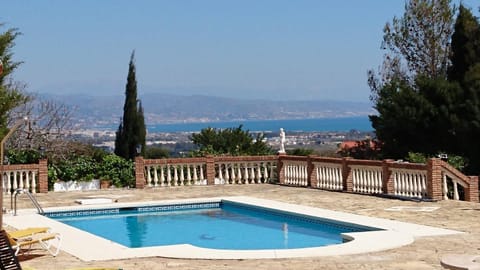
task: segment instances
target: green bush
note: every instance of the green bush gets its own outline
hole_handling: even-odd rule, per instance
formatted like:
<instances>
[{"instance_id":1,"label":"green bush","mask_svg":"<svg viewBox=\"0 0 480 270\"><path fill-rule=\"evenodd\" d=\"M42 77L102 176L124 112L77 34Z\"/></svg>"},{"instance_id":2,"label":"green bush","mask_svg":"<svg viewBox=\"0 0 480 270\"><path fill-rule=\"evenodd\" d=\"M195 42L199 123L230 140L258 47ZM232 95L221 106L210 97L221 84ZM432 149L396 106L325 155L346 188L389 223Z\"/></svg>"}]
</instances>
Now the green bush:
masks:
<instances>
[{"instance_id":1,"label":"green bush","mask_svg":"<svg viewBox=\"0 0 480 270\"><path fill-rule=\"evenodd\" d=\"M458 170L463 172L464 168L466 167L466 163L467 163L464 157L460 156L447 154L447 158L446 162ZM428 158L431 158L435 156L430 156L422 153L409 152L407 157L406 158L407 161L414 163L427 163ZM439 155L436 156L437 158Z\"/></svg>"},{"instance_id":2,"label":"green bush","mask_svg":"<svg viewBox=\"0 0 480 270\"><path fill-rule=\"evenodd\" d=\"M41 157L41 155L39 151L29 149L31 150L8 150L6 156L7 159L10 164L29 164L38 163L38 162Z\"/></svg>"},{"instance_id":3,"label":"green bush","mask_svg":"<svg viewBox=\"0 0 480 270\"><path fill-rule=\"evenodd\" d=\"M65 181L89 181L96 178L97 174L98 165L92 157L88 156L77 156L73 158L65 161L60 162L59 164L55 164L51 165L51 171L48 175L52 177L56 177L58 180Z\"/></svg>"},{"instance_id":4,"label":"green bush","mask_svg":"<svg viewBox=\"0 0 480 270\"><path fill-rule=\"evenodd\" d=\"M103 157L102 163L99 164L98 175L100 179L105 180L111 180L113 185L120 187L135 187L134 161L127 160L114 154L110 154Z\"/></svg>"}]
</instances>

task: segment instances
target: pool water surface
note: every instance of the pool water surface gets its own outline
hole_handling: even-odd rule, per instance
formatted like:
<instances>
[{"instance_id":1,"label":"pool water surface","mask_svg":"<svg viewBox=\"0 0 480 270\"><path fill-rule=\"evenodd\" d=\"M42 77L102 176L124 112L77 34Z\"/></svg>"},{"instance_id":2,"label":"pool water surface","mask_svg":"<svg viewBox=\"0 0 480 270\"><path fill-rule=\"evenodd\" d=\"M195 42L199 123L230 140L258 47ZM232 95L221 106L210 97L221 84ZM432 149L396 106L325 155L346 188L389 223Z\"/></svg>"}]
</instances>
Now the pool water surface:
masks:
<instances>
[{"instance_id":1,"label":"pool water surface","mask_svg":"<svg viewBox=\"0 0 480 270\"><path fill-rule=\"evenodd\" d=\"M153 207L145 208L131 208L106 211L106 214L76 212L72 213L49 213L50 217L56 220L131 248L184 244L189 244L200 247L217 249L236 250L285 249L315 247L339 244L344 241L340 233L370 231L378 229L351 224L341 223L309 217L237 204L223 202L216 205L208 204L203 205L199 204L187 207L171 207L166 211L167 207L157 208Z\"/></svg>"}]
</instances>

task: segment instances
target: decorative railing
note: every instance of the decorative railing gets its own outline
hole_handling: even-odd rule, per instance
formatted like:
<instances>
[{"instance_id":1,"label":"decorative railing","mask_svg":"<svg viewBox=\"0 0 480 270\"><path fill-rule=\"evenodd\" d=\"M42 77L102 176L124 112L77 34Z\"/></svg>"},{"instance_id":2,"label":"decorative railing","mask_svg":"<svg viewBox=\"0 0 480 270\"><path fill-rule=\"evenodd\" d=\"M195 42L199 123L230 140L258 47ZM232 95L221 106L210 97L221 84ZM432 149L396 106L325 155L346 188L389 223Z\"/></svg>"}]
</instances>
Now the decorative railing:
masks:
<instances>
[{"instance_id":1,"label":"decorative railing","mask_svg":"<svg viewBox=\"0 0 480 270\"><path fill-rule=\"evenodd\" d=\"M257 184L270 182L276 179L276 158L263 160L255 157L215 157L215 180L214 184Z\"/></svg>"},{"instance_id":2,"label":"decorative railing","mask_svg":"<svg viewBox=\"0 0 480 270\"><path fill-rule=\"evenodd\" d=\"M353 188L353 192L360 193L375 194L379 194L383 192L383 178L382 167L381 167L353 165L349 168L351 168Z\"/></svg>"},{"instance_id":3,"label":"decorative railing","mask_svg":"<svg viewBox=\"0 0 480 270\"><path fill-rule=\"evenodd\" d=\"M398 196L411 197L424 198L428 198L427 187L427 170L418 170L398 169L394 168L391 170L394 183L394 194Z\"/></svg>"},{"instance_id":4,"label":"decorative railing","mask_svg":"<svg viewBox=\"0 0 480 270\"><path fill-rule=\"evenodd\" d=\"M285 167L284 176L285 184L295 186L304 186L304 187L308 186L308 178L309 180L308 171L308 166L306 163L298 161L284 161L286 162L282 165Z\"/></svg>"},{"instance_id":5,"label":"decorative railing","mask_svg":"<svg viewBox=\"0 0 480 270\"><path fill-rule=\"evenodd\" d=\"M40 192L44 193L48 191L47 160L40 160L38 164L7 165L1 166L2 170L2 183L3 193L11 194L17 189L27 189L29 192L34 193Z\"/></svg>"},{"instance_id":6,"label":"decorative railing","mask_svg":"<svg viewBox=\"0 0 480 270\"><path fill-rule=\"evenodd\" d=\"M441 183L442 199L445 200L453 199L454 200L460 200L473 201L478 200L479 185L478 176L473 177L471 176L466 176L456 169L447 163L439 160L433 165L439 168L441 179ZM460 191L460 186L461 188L461 194Z\"/></svg>"},{"instance_id":7,"label":"decorative railing","mask_svg":"<svg viewBox=\"0 0 480 270\"><path fill-rule=\"evenodd\" d=\"M279 180L281 184L296 186L307 186L315 188L367 194L386 194L394 196L403 197L440 200L449 198L454 199L463 199L469 201L479 201L478 188L478 177L467 177L446 163L438 159L432 159L426 164L418 164L388 160L381 161L361 160L346 158L327 158L312 156L306 157L279 155ZM459 186L463 188L460 192Z\"/></svg>"},{"instance_id":8,"label":"decorative railing","mask_svg":"<svg viewBox=\"0 0 480 270\"><path fill-rule=\"evenodd\" d=\"M316 177L317 185L314 187L327 190L334 190L339 191L343 190L343 183L342 166L341 164L321 162L313 162L314 167L316 171Z\"/></svg>"},{"instance_id":9,"label":"decorative railing","mask_svg":"<svg viewBox=\"0 0 480 270\"><path fill-rule=\"evenodd\" d=\"M137 188L150 187L177 186L202 185L255 184L276 181L277 161L276 156L266 156L226 157L212 157L193 158L153 159L144 159L140 157L136 159L136 184Z\"/></svg>"},{"instance_id":10,"label":"decorative railing","mask_svg":"<svg viewBox=\"0 0 480 270\"><path fill-rule=\"evenodd\" d=\"M206 166L204 162L163 164L152 165L146 166L145 171L147 176L147 180L146 184L148 187L167 186L177 186L200 185L207 185L206 180L204 172Z\"/></svg>"},{"instance_id":11,"label":"decorative railing","mask_svg":"<svg viewBox=\"0 0 480 270\"><path fill-rule=\"evenodd\" d=\"M315 188L327 190L351 192L365 194L385 194L393 196L435 200L450 199L463 199L469 201L479 201L478 188L478 177L467 177L446 163L438 159L430 159L427 164L417 164L401 162L396 162L392 160L376 161L345 158L329 158L314 156L290 156L281 154L276 156L245 156L235 157L229 156L194 158L162 159L144 159L140 157L136 159L136 184L137 188L164 186L209 185L258 184L275 182L284 185Z\"/></svg>"}]
</instances>

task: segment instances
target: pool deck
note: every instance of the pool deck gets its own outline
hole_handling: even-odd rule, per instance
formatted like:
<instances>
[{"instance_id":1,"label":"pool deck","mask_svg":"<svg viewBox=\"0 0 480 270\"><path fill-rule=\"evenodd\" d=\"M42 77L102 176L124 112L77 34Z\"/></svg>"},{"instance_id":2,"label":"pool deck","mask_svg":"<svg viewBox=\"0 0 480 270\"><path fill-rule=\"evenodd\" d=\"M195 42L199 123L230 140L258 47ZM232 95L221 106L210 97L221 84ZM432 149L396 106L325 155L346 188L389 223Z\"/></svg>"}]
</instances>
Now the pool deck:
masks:
<instances>
[{"instance_id":1,"label":"pool deck","mask_svg":"<svg viewBox=\"0 0 480 270\"><path fill-rule=\"evenodd\" d=\"M104 247L95 251L94 247L101 247L82 237L76 239L65 237L72 233L59 231L63 234L63 251L55 258L40 250L20 256L22 265L39 269L64 269L84 267L116 267L124 269L246 269L250 268L263 269L443 269L440 262L442 257L452 254L480 254L480 204L452 201L430 202L415 202L381 198L377 197L271 185L245 185L237 186L183 187L137 190L107 190L82 192L37 194L37 199L44 208L51 207L80 206L73 201L80 199L99 198L113 199L118 205L136 202L145 202L202 198L235 196L238 200L246 199L267 202L276 201L281 205L291 207L293 203L296 210L318 208L349 213L358 224L364 216L392 223L406 222L424 225L410 230L416 233L414 242L393 249L363 253L356 252L352 255L330 255L323 253L322 257L304 250L299 256L311 255L312 257L280 259L226 260L173 259L151 254L156 257L147 257L150 251L144 250L128 259L109 258L105 261L84 261L88 257L109 254ZM424 228L428 233L430 226L445 229L434 236L430 236L418 228ZM31 204L26 197L19 196L19 209L30 208ZM75 257L66 252L70 246L75 247L84 253ZM24 215L13 218L15 227L26 224L20 219ZM382 244L389 238L381 236L376 242ZM4 202L6 206L10 206L10 198L6 197ZM451 230L465 232L460 234L450 234ZM188 248L183 251L191 254L192 250ZM6 222L10 217L7 213L5 217ZM114 251L113 254L123 255Z\"/></svg>"}]
</instances>

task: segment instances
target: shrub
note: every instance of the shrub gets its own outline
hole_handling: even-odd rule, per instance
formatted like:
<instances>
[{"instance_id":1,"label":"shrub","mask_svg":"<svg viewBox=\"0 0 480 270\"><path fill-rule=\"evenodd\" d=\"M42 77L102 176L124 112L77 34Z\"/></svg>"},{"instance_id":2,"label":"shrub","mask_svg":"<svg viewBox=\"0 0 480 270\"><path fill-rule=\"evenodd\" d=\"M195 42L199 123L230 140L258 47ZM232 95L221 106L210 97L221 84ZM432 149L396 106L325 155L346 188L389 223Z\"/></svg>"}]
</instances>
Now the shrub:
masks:
<instances>
[{"instance_id":1,"label":"shrub","mask_svg":"<svg viewBox=\"0 0 480 270\"><path fill-rule=\"evenodd\" d=\"M99 166L98 172L98 176L102 179L107 180L111 180L113 185L120 187L135 187L135 183L134 162L130 160L127 160L114 154L110 154L105 156L104 155L102 162Z\"/></svg>"}]
</instances>

